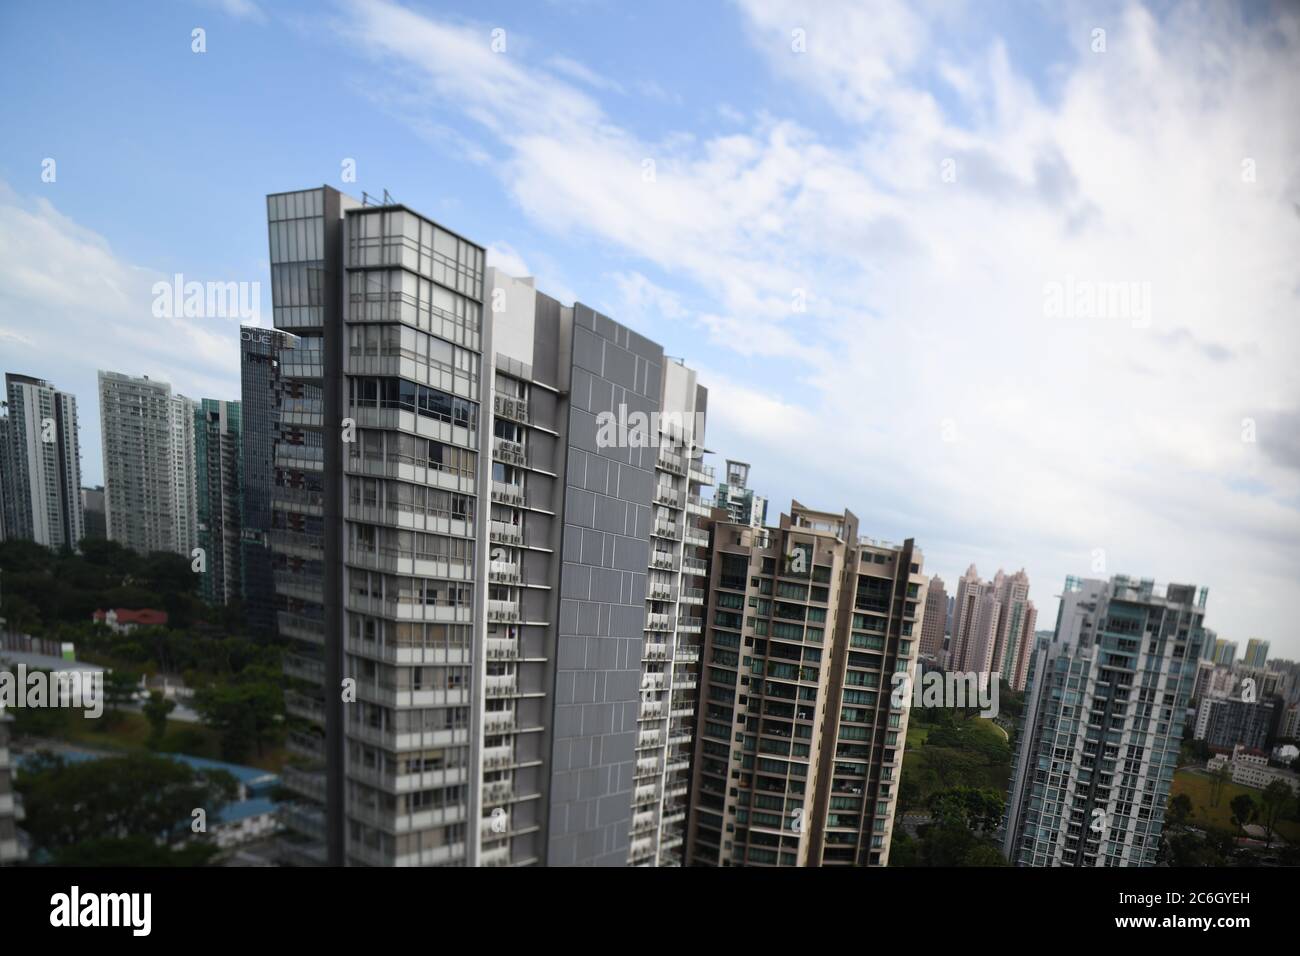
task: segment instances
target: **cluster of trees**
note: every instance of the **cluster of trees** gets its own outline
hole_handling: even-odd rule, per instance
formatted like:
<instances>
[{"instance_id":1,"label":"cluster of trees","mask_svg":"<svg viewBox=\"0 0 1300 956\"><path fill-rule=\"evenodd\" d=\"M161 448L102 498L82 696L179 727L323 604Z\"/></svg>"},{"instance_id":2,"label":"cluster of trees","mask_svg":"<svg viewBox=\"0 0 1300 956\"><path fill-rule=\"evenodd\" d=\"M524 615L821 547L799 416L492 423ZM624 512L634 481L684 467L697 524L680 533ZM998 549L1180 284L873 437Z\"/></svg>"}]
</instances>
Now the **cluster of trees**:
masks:
<instances>
[{"instance_id":1,"label":"cluster of trees","mask_svg":"<svg viewBox=\"0 0 1300 956\"><path fill-rule=\"evenodd\" d=\"M210 821L237 796L237 781L225 771L198 771L181 762L147 753L71 763L46 751L28 760L15 781L27 811L23 827L40 853L56 866L194 866L209 863L218 848L192 831L193 811L201 808Z\"/></svg>"},{"instance_id":2,"label":"cluster of trees","mask_svg":"<svg viewBox=\"0 0 1300 956\"><path fill-rule=\"evenodd\" d=\"M925 808L935 793L957 787L969 787L1005 792L1010 773L1011 749L1008 740L998 728L989 722L950 708L913 708L909 722L929 729L924 745L907 753L900 783L899 812Z\"/></svg>"},{"instance_id":3,"label":"cluster of trees","mask_svg":"<svg viewBox=\"0 0 1300 956\"><path fill-rule=\"evenodd\" d=\"M1290 818L1300 820L1300 803L1285 782L1274 781L1256 797L1248 793L1239 793L1229 801L1230 820L1235 830L1230 830L1209 826L1198 829L1190 825L1194 807L1191 798L1185 793L1174 795L1167 808L1161 850L1162 858L1172 866L1217 866L1252 865L1258 861L1257 853L1240 850L1236 839L1246 835L1245 827L1253 823L1261 824L1266 832L1266 842L1273 843L1277 822ZM1211 804L1217 807L1228 775L1225 769L1211 775ZM1300 847L1293 844L1279 849L1279 862L1288 866L1300 865Z\"/></svg>"},{"instance_id":4,"label":"cluster of trees","mask_svg":"<svg viewBox=\"0 0 1300 956\"><path fill-rule=\"evenodd\" d=\"M932 822L919 827L917 839L910 838L897 823L890 850L890 867L995 867L1008 865L992 835L1002 820L1005 802L1002 793L990 789L971 787L956 787L932 793L928 801Z\"/></svg>"},{"instance_id":5,"label":"cluster of trees","mask_svg":"<svg viewBox=\"0 0 1300 956\"><path fill-rule=\"evenodd\" d=\"M112 607L150 607L167 611L172 627L184 628L213 615L198 595L198 575L193 572L188 558L170 553L139 554L113 541L89 538L81 543L81 553L51 549L24 539L0 542L0 580L3 584L3 600L0 610L14 629L24 633L63 639L65 625L86 625L96 609Z\"/></svg>"},{"instance_id":6,"label":"cluster of trees","mask_svg":"<svg viewBox=\"0 0 1300 956\"><path fill-rule=\"evenodd\" d=\"M203 722L218 732L222 759L239 762L279 742L283 721L283 681L279 648L244 635L240 607L211 608L198 597L199 578L185 556L162 552L142 556L110 540L85 540L80 554L49 549L29 541L0 542L0 581L3 587L3 613L16 631L77 644L79 658L113 669L106 679L104 728L111 727L120 709L130 703L142 676L163 673L179 676L195 693L193 705ZM168 626L137 629L120 635L90 621L96 608L159 608L169 613ZM140 707L150 726L149 745L160 748L174 704L155 691ZM20 722L19 734L61 737L68 715L54 709L33 713Z\"/></svg>"}]
</instances>

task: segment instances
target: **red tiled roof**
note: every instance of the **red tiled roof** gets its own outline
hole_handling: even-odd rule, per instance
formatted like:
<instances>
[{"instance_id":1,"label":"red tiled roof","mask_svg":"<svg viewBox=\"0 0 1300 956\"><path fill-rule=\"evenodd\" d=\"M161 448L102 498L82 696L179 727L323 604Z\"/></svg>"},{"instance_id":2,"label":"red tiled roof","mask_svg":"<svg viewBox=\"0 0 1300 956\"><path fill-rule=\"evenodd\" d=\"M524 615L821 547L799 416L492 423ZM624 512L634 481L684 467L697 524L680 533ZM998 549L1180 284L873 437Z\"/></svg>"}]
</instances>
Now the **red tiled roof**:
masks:
<instances>
[{"instance_id":1,"label":"red tiled roof","mask_svg":"<svg viewBox=\"0 0 1300 956\"><path fill-rule=\"evenodd\" d=\"M116 608L114 610L118 624L135 624L145 626L159 626L166 625L168 621L168 614L164 611L148 608L138 609ZM93 620L97 622L103 622L107 616L107 612L103 610L95 610Z\"/></svg>"}]
</instances>

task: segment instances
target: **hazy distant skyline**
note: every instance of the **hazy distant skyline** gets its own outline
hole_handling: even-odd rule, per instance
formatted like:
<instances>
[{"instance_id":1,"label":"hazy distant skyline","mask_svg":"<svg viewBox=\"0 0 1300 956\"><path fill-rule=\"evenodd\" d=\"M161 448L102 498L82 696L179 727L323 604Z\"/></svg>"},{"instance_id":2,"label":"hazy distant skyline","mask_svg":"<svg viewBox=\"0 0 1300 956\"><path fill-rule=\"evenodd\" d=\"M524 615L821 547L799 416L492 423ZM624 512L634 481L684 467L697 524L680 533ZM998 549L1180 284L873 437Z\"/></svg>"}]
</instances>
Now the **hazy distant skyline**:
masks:
<instances>
[{"instance_id":1,"label":"hazy distant skyline","mask_svg":"<svg viewBox=\"0 0 1300 956\"><path fill-rule=\"evenodd\" d=\"M0 9L0 78L21 94L0 101L7 148L0 157L0 370L41 376L78 395L85 484L101 482L96 369L162 378L188 397L238 398L238 319L155 318L151 286L172 278L262 284L261 324L270 325L264 194L327 183L353 195L389 189L397 200L492 248L492 261L566 302L577 298L658 340L697 370L710 391L708 445L719 457L747 460L774 522L793 497L821 509L851 508L873 538L914 538L949 589L972 562L984 577L1026 568L1041 630L1052 628L1064 576L1132 575L1210 587L1206 624L1229 640L1266 639L1274 656L1300 657L1292 610L1300 557L1300 125L1284 76L1300 75L1300 14L1283 3L1242 13L1236 5L792 3L773 0L639 6L588 0L540 4L226 1L123 6L76 3ZM206 52L193 53L193 29L202 28Z\"/></svg>"}]
</instances>

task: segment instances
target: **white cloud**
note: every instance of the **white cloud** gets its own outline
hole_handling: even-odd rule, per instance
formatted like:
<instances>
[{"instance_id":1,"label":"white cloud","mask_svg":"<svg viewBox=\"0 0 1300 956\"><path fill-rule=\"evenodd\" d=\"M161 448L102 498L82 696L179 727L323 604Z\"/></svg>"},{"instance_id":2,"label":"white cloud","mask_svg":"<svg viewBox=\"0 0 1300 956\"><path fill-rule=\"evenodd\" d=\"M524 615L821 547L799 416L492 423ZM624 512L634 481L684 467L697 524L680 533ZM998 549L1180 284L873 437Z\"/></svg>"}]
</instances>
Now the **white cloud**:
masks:
<instances>
[{"instance_id":1,"label":"white cloud","mask_svg":"<svg viewBox=\"0 0 1300 956\"><path fill-rule=\"evenodd\" d=\"M1138 4L1065 8L1057 24L1066 52L1037 71L1051 82L1039 87L996 36L958 49L950 39L973 15L930 4L740 0L745 33L780 81L794 83L838 114L842 127L823 135L808 117L731 113L726 134L643 140L563 77L516 56L491 54L485 30L441 23L380 0L364 0L346 34L424 92L423 109L459 108L491 136L497 168L510 195L538 226L570 240L594 239L618 256L649 264L674 282L668 291L624 281L619 290L630 303L697 322L716 350L687 360L716 369L723 347L754 366L716 375L710 444L755 462L754 479L773 493L854 508L868 534L918 536L932 567L951 577L974 557L1029 568L1042 607L1066 573L1086 573L1093 548L1105 548L1111 570L1211 585L1210 622L1226 635L1290 640L1290 596L1300 564L1300 460L1272 423L1295 421L1300 405L1293 365L1300 348L1297 269L1300 126L1284 78L1300 67L1300 20L1280 7L1273 22L1247 24L1233 7L1171 7L1159 20ZM1151 291L1149 321L1049 317L1043 303L1047 284L1136 282ZM950 117L930 89L955 89L964 112ZM1241 441L1243 417L1263 422L1256 444ZM1090 52L1091 29L1106 24L1107 52ZM807 53L790 50L794 28L806 30ZM795 290L803 290L807 312L792 309ZM943 423L955 425L956 441L943 441Z\"/></svg>"},{"instance_id":2,"label":"white cloud","mask_svg":"<svg viewBox=\"0 0 1300 956\"><path fill-rule=\"evenodd\" d=\"M153 377L192 397L238 398L239 390L238 318L160 318L153 315L154 282L171 282L172 276L124 261L101 236L66 217L47 199L22 197L0 181L0 314L22 322L21 329L0 328L0 342L5 345L4 370L44 377L77 396L85 481L101 473L96 371L102 369ZM192 276L187 278L218 281L259 281L257 276Z\"/></svg>"}]
</instances>

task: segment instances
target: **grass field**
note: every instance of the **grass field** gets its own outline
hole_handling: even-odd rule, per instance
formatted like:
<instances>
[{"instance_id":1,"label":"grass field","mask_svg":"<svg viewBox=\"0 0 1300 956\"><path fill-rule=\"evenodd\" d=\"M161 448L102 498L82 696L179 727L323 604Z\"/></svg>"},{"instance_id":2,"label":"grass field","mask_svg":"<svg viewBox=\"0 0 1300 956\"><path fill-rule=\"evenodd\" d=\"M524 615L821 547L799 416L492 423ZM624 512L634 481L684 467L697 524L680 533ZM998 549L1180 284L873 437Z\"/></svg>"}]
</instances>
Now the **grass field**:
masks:
<instances>
[{"instance_id":1,"label":"grass field","mask_svg":"<svg viewBox=\"0 0 1300 956\"><path fill-rule=\"evenodd\" d=\"M1190 820L1191 825L1204 827L1209 826L1236 832L1236 828L1231 821L1231 801L1240 794L1248 794L1258 802L1263 791L1242 786L1229 781L1224 783L1217 806L1211 806L1211 781L1208 776L1186 770L1176 772L1171 790L1171 797L1184 793L1192 800L1193 810ZM1277 822L1275 831L1290 842L1300 841L1300 823L1292 819Z\"/></svg>"},{"instance_id":2,"label":"grass field","mask_svg":"<svg viewBox=\"0 0 1300 956\"><path fill-rule=\"evenodd\" d=\"M87 719L78 711L69 712L62 731L51 735L72 745L91 749L130 752L147 752L150 727L143 715L131 712L105 713L100 719ZM170 720L159 751L222 760L219 735L207 726ZM253 755L243 762L247 765L276 772L280 771L288 755L283 747L267 749L261 758Z\"/></svg>"}]
</instances>

